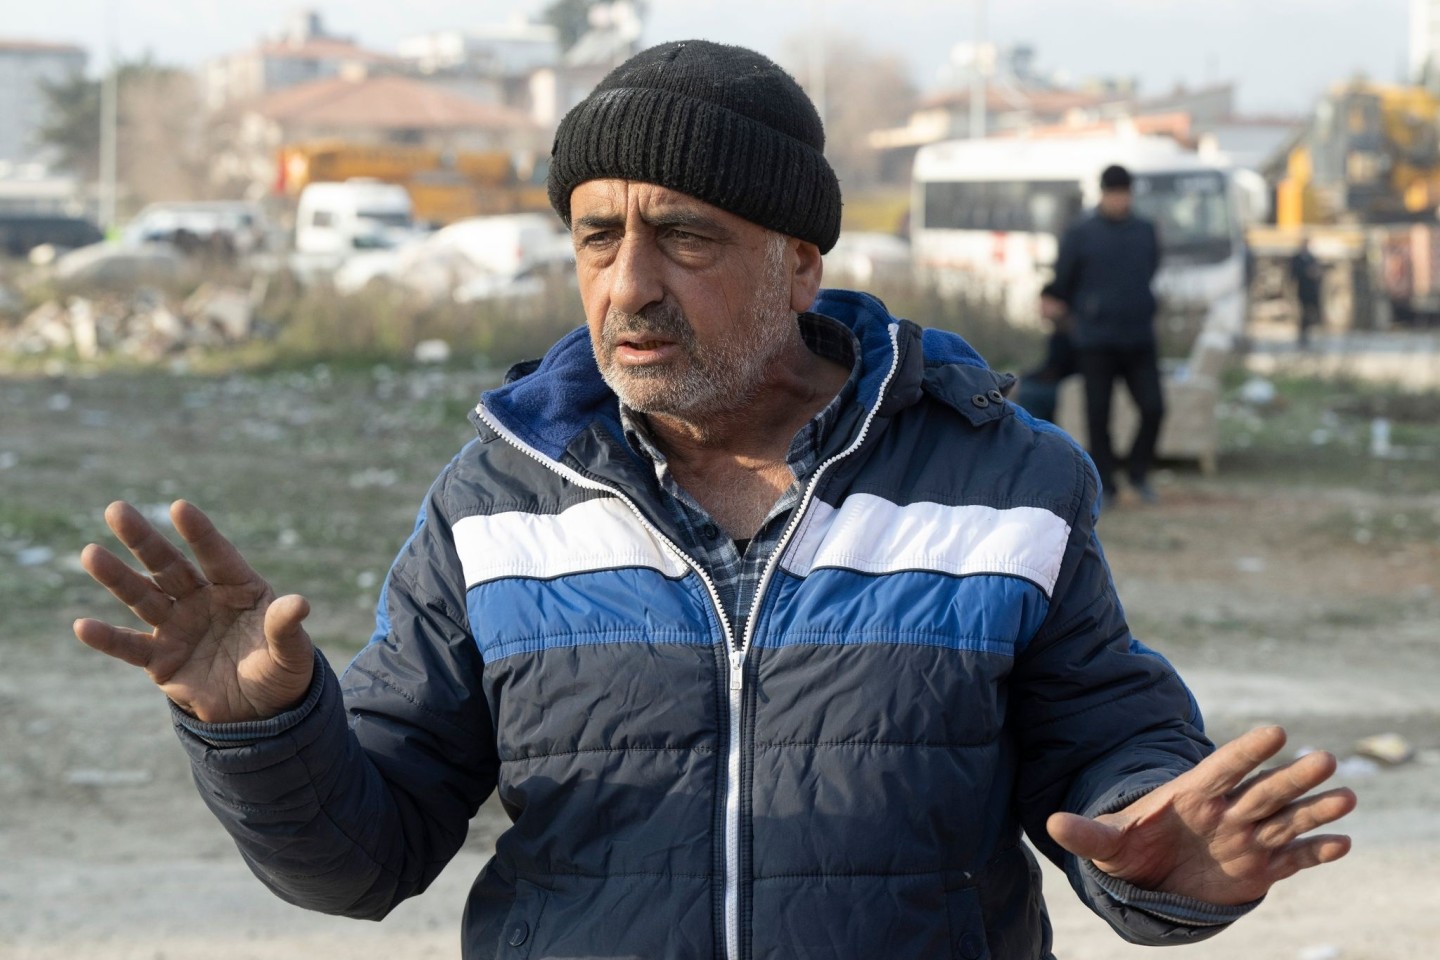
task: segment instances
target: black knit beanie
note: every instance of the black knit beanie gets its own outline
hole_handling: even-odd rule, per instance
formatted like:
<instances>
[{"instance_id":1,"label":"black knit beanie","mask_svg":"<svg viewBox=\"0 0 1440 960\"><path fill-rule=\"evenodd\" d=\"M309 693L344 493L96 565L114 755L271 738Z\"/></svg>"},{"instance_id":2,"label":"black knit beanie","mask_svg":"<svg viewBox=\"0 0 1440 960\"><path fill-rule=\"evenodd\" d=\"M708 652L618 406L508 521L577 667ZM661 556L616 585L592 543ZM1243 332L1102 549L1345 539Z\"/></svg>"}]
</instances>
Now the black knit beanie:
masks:
<instances>
[{"instance_id":1,"label":"black knit beanie","mask_svg":"<svg viewBox=\"0 0 1440 960\"><path fill-rule=\"evenodd\" d=\"M609 73L561 122L554 141L548 183L549 201L568 226L571 190L586 180L609 178L635 180L664 186L704 201L754 223L815 244L824 254L834 245L840 230L841 198L837 177L823 156L824 133L818 112L795 80L775 63L750 49L699 40L669 42L642 51Z\"/></svg>"}]
</instances>

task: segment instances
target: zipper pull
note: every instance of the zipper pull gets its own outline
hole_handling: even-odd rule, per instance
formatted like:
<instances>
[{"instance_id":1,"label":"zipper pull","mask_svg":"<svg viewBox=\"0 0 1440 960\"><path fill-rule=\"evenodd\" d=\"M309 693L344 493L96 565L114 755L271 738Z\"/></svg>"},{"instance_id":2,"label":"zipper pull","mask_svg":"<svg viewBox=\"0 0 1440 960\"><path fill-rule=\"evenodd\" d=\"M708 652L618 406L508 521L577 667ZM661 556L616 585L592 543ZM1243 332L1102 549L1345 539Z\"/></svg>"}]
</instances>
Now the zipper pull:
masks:
<instances>
[{"instance_id":1,"label":"zipper pull","mask_svg":"<svg viewBox=\"0 0 1440 960\"><path fill-rule=\"evenodd\" d=\"M730 654L730 691L740 691L742 688L743 670L743 656L739 651L735 651Z\"/></svg>"}]
</instances>

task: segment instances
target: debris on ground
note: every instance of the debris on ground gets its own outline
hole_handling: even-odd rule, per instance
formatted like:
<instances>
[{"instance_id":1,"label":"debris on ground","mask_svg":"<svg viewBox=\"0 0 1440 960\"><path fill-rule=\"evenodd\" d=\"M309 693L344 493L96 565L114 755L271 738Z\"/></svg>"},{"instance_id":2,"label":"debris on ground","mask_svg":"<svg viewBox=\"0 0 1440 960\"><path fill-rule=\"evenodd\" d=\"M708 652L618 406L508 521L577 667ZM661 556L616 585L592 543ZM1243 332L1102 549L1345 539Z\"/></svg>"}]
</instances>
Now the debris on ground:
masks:
<instances>
[{"instance_id":1,"label":"debris on ground","mask_svg":"<svg viewBox=\"0 0 1440 960\"><path fill-rule=\"evenodd\" d=\"M1361 739L1354 745L1355 754L1392 766L1404 763L1412 759L1415 753L1414 748L1407 739L1396 733L1384 733Z\"/></svg>"},{"instance_id":2,"label":"debris on ground","mask_svg":"<svg viewBox=\"0 0 1440 960\"><path fill-rule=\"evenodd\" d=\"M13 330L0 330L0 351L36 355L72 350L84 361L108 354L118 354L144 360L153 360L194 348L214 347L243 342L255 334L255 300L251 289L206 283L177 306L155 288L142 288L128 295L72 296L45 302L25 316Z\"/></svg>"}]
</instances>

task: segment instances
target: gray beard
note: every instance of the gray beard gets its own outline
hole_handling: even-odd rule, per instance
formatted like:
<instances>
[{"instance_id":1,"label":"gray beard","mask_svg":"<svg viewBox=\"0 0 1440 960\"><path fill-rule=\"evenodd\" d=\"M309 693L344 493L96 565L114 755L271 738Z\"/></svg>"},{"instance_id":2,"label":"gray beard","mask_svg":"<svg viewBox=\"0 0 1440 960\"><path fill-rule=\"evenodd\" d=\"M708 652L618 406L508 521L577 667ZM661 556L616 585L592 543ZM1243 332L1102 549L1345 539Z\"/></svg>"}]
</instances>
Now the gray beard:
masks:
<instances>
[{"instance_id":1,"label":"gray beard","mask_svg":"<svg viewBox=\"0 0 1440 960\"><path fill-rule=\"evenodd\" d=\"M612 311L607 316L601 332L598 362L603 379L627 407L641 413L662 415L713 426L739 414L743 408L758 395L770 366L794 344L798 336L795 315L773 293L774 284L767 284L771 289L758 290L750 308L752 327L747 336L728 337L720 343L703 346L697 342L692 326L677 305L667 299L635 315ZM615 349L627 335L644 331L675 341L689 361L680 369L664 367L622 367L613 360Z\"/></svg>"}]
</instances>

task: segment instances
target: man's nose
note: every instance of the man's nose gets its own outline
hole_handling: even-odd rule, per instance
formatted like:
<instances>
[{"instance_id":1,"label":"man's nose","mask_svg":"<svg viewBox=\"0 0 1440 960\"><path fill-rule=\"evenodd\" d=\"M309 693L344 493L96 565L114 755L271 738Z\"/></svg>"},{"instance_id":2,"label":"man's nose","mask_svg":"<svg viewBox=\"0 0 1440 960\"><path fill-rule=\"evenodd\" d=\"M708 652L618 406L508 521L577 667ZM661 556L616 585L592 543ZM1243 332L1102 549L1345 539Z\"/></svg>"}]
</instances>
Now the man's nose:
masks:
<instances>
[{"instance_id":1,"label":"man's nose","mask_svg":"<svg viewBox=\"0 0 1440 960\"><path fill-rule=\"evenodd\" d=\"M613 308L629 314L638 314L646 307L663 300L662 262L663 256L652 239L631 234L623 240L611 270L610 304Z\"/></svg>"}]
</instances>

